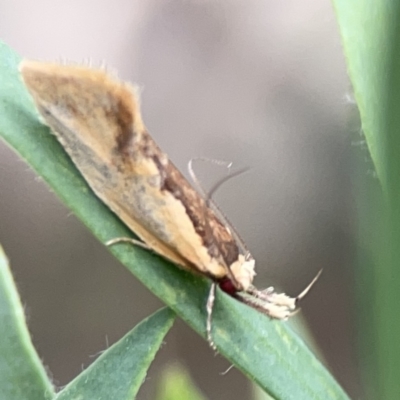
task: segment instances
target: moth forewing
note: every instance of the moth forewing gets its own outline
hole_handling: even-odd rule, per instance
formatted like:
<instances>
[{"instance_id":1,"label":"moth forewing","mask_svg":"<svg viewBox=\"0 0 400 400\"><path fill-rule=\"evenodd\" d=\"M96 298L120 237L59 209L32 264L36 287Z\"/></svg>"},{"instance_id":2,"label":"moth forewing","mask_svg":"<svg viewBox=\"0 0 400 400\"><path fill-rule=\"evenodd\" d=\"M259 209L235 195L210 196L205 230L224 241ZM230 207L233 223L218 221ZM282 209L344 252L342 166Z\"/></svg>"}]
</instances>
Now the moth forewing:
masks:
<instances>
[{"instance_id":1,"label":"moth forewing","mask_svg":"<svg viewBox=\"0 0 400 400\"><path fill-rule=\"evenodd\" d=\"M296 299L291 299L288 304L281 304L273 294L257 291L252 285L254 274L254 261L224 217L219 218L217 209L213 210L208 201L195 190L157 145L148 133L141 118L139 102L134 87L115 78L102 71L83 67L28 61L23 61L20 67L22 78L31 95L44 122L49 126L95 194L140 238L153 250L182 267L210 278L229 294L275 318L285 318L292 313ZM211 344L211 312L214 299L213 285L208 302L207 333ZM240 296L240 291L250 296Z\"/></svg>"},{"instance_id":2,"label":"moth forewing","mask_svg":"<svg viewBox=\"0 0 400 400\"><path fill-rule=\"evenodd\" d=\"M238 247L229 230L218 219L210 208L206 207L204 199L198 194L159 148L147 132L141 117L138 99L132 86L109 76L103 71L76 66L66 66L38 62L24 61L21 65L22 77L45 123L49 126L95 193L119 216L121 220L156 252L186 268L193 269L216 280L226 278L229 266L233 265L233 271L238 270L243 258L239 253ZM246 277L243 288L247 287L252 278Z\"/></svg>"},{"instance_id":3,"label":"moth forewing","mask_svg":"<svg viewBox=\"0 0 400 400\"><path fill-rule=\"evenodd\" d=\"M133 168L132 161L128 154L123 154L118 150L123 146L124 132L138 132L140 136L144 129L136 99L130 86L126 84L116 85L105 73L93 73L88 68L62 66L29 61L24 61L20 68L23 79L45 123L49 126L95 193L119 216L121 220L153 249L172 261L189 268L185 259L150 232L140 221L140 215L131 208L131 192L135 193L134 187L141 184L131 173ZM140 166L142 175L147 176L154 174L156 170L149 162Z\"/></svg>"}]
</instances>

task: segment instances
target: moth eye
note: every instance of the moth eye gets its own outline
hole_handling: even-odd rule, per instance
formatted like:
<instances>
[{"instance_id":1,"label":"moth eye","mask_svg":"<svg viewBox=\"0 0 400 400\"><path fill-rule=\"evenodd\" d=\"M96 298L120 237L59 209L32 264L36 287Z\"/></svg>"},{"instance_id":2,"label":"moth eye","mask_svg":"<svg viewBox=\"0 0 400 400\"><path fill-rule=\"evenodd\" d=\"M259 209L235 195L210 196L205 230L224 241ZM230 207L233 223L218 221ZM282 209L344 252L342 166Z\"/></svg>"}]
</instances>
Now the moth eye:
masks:
<instances>
[{"instance_id":1,"label":"moth eye","mask_svg":"<svg viewBox=\"0 0 400 400\"><path fill-rule=\"evenodd\" d=\"M235 286L233 282L228 278L221 280L219 283L221 290L230 295L233 295L238 292L238 290Z\"/></svg>"}]
</instances>

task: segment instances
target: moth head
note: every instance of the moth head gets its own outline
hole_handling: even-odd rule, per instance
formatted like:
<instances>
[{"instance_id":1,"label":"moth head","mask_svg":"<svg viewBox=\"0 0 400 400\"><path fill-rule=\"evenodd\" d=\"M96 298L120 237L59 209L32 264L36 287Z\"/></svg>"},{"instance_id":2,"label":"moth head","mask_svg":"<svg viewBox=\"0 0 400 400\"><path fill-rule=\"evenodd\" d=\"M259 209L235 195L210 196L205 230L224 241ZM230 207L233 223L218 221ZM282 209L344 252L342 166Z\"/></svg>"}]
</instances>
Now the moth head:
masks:
<instances>
[{"instance_id":1,"label":"moth head","mask_svg":"<svg viewBox=\"0 0 400 400\"><path fill-rule=\"evenodd\" d=\"M255 274L256 274L254 270L255 266L255 260L251 256L240 254L237 261L234 262L230 267L233 276L236 281L240 286L236 291L247 291L252 284Z\"/></svg>"}]
</instances>

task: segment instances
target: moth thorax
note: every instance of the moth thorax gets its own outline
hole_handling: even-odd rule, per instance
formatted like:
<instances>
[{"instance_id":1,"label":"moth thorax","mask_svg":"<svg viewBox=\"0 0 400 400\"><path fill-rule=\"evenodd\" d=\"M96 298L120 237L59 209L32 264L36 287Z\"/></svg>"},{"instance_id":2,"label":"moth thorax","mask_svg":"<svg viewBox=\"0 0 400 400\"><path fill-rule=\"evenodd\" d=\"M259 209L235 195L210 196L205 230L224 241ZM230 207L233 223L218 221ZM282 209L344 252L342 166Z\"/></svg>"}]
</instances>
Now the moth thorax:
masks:
<instances>
[{"instance_id":1,"label":"moth thorax","mask_svg":"<svg viewBox=\"0 0 400 400\"><path fill-rule=\"evenodd\" d=\"M251 285L255 275L255 270L254 272L255 264L255 259L246 259L244 255L240 254L237 261L230 265L231 272L237 283L240 287L236 287L236 291L247 291Z\"/></svg>"}]
</instances>

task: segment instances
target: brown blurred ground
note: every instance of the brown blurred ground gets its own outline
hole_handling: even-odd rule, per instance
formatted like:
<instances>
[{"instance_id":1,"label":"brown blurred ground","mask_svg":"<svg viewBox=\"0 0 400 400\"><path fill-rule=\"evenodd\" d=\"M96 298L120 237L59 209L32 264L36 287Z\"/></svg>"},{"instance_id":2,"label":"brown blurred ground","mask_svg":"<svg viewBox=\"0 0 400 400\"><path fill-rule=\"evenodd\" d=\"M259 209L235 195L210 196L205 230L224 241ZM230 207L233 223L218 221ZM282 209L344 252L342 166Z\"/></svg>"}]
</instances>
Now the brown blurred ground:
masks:
<instances>
[{"instance_id":1,"label":"brown blurred ground","mask_svg":"<svg viewBox=\"0 0 400 400\"><path fill-rule=\"evenodd\" d=\"M225 184L217 195L218 203L243 236L258 262L256 283L259 287L277 284L293 295L299 291L321 267L325 269L322 279L304 302L303 312L332 371L353 398L361 395L355 361L351 289L353 219L351 191L351 142L354 135L347 130L346 119L351 106L345 100L348 88L339 36L330 1L296 0L207 1L115 0L59 2L16 0L0 4L0 37L26 58L53 60L93 61L94 66L104 64L119 72L119 77L138 83L142 90L143 115L151 134L183 171L190 158L200 156L234 161L237 167L251 166L249 173ZM143 318L162 305L126 271L108 253L10 150L0 142L0 240L7 253L26 308L35 345L59 386L64 385L92 361L94 355L116 340ZM223 358L213 356L206 343L179 322L168 336L139 395L139 399L151 399L158 374L165 364L177 358L187 366L198 385L210 399L248 399L250 394L248 381L234 369L224 376L219 375L230 366Z\"/></svg>"}]
</instances>

